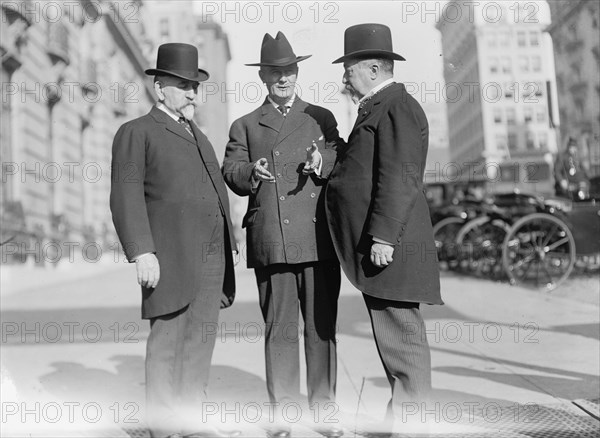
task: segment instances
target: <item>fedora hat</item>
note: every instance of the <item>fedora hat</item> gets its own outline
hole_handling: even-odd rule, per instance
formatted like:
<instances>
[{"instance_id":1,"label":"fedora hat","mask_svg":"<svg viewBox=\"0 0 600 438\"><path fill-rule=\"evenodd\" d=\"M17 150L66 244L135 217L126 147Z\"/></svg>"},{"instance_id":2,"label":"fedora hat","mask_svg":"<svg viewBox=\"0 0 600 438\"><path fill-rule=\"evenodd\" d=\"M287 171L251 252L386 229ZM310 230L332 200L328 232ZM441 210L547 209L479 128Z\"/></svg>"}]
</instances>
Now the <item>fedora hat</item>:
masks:
<instances>
[{"instance_id":1,"label":"fedora hat","mask_svg":"<svg viewBox=\"0 0 600 438\"><path fill-rule=\"evenodd\" d=\"M332 63L340 63L350 59L374 57L377 58L384 58L401 61L406 60L402 56L393 52L392 45L391 30L386 26L381 24L369 23L352 26L346 29L344 36L344 56L337 59Z\"/></svg>"},{"instance_id":2,"label":"fedora hat","mask_svg":"<svg viewBox=\"0 0 600 438\"><path fill-rule=\"evenodd\" d=\"M198 52L196 47L192 45L183 43L167 43L159 46L157 60L157 68L144 70L147 75L168 75L173 76L191 81L201 82L205 81L209 78L209 74L204 70L198 68Z\"/></svg>"},{"instance_id":3,"label":"fedora hat","mask_svg":"<svg viewBox=\"0 0 600 438\"><path fill-rule=\"evenodd\" d=\"M274 39L268 32L264 36L261 47L261 58L259 63L244 64L248 66L262 66L283 67L305 60L313 55L296 56L290 44L284 34L280 30Z\"/></svg>"}]
</instances>

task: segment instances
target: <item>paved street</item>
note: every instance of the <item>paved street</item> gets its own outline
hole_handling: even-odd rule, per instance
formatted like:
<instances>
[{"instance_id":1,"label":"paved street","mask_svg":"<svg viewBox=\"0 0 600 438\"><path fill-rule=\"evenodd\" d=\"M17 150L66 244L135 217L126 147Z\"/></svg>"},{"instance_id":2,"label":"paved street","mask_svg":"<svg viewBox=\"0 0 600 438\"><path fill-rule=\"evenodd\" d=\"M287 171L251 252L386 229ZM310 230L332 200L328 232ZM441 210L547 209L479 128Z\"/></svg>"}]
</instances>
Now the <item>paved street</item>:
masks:
<instances>
[{"instance_id":1,"label":"paved street","mask_svg":"<svg viewBox=\"0 0 600 438\"><path fill-rule=\"evenodd\" d=\"M597 280L586 280L584 288L571 296L559 291L543 294L483 280L445 275L442 283L445 306L428 306L423 309L432 353L433 383L438 404L428 415L429 434L443 436L527 436L526 430L562 430L569 436L597 436L599 422L570 402L579 399L598 399L600 390L600 334ZM144 436L144 357L149 325L140 319L139 295L133 266L102 261L98 264L68 265L49 270L2 265L2 436ZM242 429L245 436L265 436L260 424L268 417L264 372L262 325L253 273L241 267L237 268L238 292L235 305L221 314L211 376L211 401L202 415L214 424L223 421ZM338 352L338 406L325 409L326 421L340 421L349 436L382 420L390 391L371 335L371 328L361 296L348 282L344 282L339 303ZM296 422L294 436L318 436L309 427L316 411L289 407L287 417ZM420 423L406 407L407 424Z\"/></svg>"}]
</instances>

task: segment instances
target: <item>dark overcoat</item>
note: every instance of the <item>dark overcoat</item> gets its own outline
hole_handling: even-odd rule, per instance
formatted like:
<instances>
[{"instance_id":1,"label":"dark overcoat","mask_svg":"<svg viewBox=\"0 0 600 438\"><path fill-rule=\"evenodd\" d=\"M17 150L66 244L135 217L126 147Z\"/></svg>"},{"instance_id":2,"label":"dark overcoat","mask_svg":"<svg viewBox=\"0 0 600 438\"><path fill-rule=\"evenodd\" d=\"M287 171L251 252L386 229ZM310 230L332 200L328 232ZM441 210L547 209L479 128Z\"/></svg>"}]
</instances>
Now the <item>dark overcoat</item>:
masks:
<instances>
[{"instance_id":1,"label":"dark overcoat","mask_svg":"<svg viewBox=\"0 0 600 438\"><path fill-rule=\"evenodd\" d=\"M347 147L338 151L337 162L330 176L326 194L327 217L334 245L343 270L353 285L366 294L388 300L432 303L441 303L438 263L428 207L423 189L423 177L428 147L428 124L425 114L417 101L408 94L403 84L394 83L373 96L360 111L348 141ZM392 264L383 268L377 268L370 262L370 250L373 236L395 244Z\"/></svg>"},{"instance_id":2,"label":"dark overcoat","mask_svg":"<svg viewBox=\"0 0 600 438\"><path fill-rule=\"evenodd\" d=\"M248 209L241 225L246 228L247 246L247 264L249 268L258 268L277 263L295 264L335 258L324 210L324 190L326 179L335 161L337 145L342 144L337 128L337 123L332 113L324 108L309 104L297 98L285 117L267 100L259 108L235 121L232 125L223 163L223 175L227 184L237 195L249 197ZM321 177L303 175L302 171L306 158L306 150L314 140L317 144L323 160ZM253 163L262 157L268 159L268 169L275 178L275 183L261 182L253 192L251 180Z\"/></svg>"},{"instance_id":3,"label":"dark overcoat","mask_svg":"<svg viewBox=\"0 0 600 438\"><path fill-rule=\"evenodd\" d=\"M226 266L222 300L222 307L233 303L235 285L231 248L236 249L229 212L228 195L213 148L206 136L191 122L196 141L179 123L154 106L148 114L122 125L115 136L112 151L112 174L110 202L114 225L128 261L143 253L155 252L160 264L160 279L155 289L142 287L142 318L150 318L171 313L185 307L199 293L210 293L203 289L203 263L209 255L219 251ZM210 245L218 214L224 214L227 227L225 240L218 248Z\"/></svg>"}]
</instances>

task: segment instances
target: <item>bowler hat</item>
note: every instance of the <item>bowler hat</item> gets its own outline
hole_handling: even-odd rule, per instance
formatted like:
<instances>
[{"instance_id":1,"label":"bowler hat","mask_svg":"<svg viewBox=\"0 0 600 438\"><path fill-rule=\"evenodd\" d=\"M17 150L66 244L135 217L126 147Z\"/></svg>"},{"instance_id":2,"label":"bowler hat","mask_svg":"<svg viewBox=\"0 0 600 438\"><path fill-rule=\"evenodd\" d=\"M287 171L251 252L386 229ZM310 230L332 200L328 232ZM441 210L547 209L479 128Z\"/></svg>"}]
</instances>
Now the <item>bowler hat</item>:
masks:
<instances>
[{"instance_id":1,"label":"bowler hat","mask_svg":"<svg viewBox=\"0 0 600 438\"><path fill-rule=\"evenodd\" d=\"M157 63L156 69L148 69L144 72L149 75L168 75L192 81L200 82L205 81L209 78L209 74L204 70L198 68L198 52L196 47L192 45L183 43L167 43L159 46L158 50Z\"/></svg>"},{"instance_id":2,"label":"bowler hat","mask_svg":"<svg viewBox=\"0 0 600 438\"><path fill-rule=\"evenodd\" d=\"M244 64L248 66L261 66L284 67L305 60L313 55L297 56L295 55L290 44L284 34L280 30L274 39L268 32L264 36L261 47L261 58L259 63Z\"/></svg>"},{"instance_id":3,"label":"bowler hat","mask_svg":"<svg viewBox=\"0 0 600 438\"><path fill-rule=\"evenodd\" d=\"M391 31L387 26L380 24L369 23L352 26L346 29L344 36L344 56L337 59L332 63L339 63L354 58L365 58L369 57L384 58L402 61L406 59L400 55L393 52L392 45Z\"/></svg>"}]
</instances>

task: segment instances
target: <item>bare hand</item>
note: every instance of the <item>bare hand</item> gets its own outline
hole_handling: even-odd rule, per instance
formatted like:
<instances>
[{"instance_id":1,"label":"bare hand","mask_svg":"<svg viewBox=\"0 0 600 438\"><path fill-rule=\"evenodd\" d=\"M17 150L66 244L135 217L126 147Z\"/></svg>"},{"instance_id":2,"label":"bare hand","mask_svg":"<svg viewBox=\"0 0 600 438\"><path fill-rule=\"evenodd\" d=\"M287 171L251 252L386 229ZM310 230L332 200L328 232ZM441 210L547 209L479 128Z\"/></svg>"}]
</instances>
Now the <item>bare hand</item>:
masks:
<instances>
[{"instance_id":1,"label":"bare hand","mask_svg":"<svg viewBox=\"0 0 600 438\"><path fill-rule=\"evenodd\" d=\"M370 253L370 260L375 266L380 268L388 266L393 260L392 256L394 250L394 246L382 243L373 243Z\"/></svg>"},{"instance_id":2,"label":"bare hand","mask_svg":"<svg viewBox=\"0 0 600 438\"><path fill-rule=\"evenodd\" d=\"M159 282L160 276L160 271L158 259L154 254L148 254L136 259L137 279L139 284L148 288L155 288Z\"/></svg>"},{"instance_id":3,"label":"bare hand","mask_svg":"<svg viewBox=\"0 0 600 438\"><path fill-rule=\"evenodd\" d=\"M312 173L319 167L321 160L321 156L318 151L318 147L315 141L313 139L312 145L306 149L307 155L304 167L302 171L304 175ZM322 141L323 136L318 139Z\"/></svg>"},{"instance_id":4,"label":"bare hand","mask_svg":"<svg viewBox=\"0 0 600 438\"><path fill-rule=\"evenodd\" d=\"M273 176L268 170L268 162L266 158L261 158L254 163L253 174L254 178L259 181L271 182L275 182L275 178Z\"/></svg>"}]
</instances>

